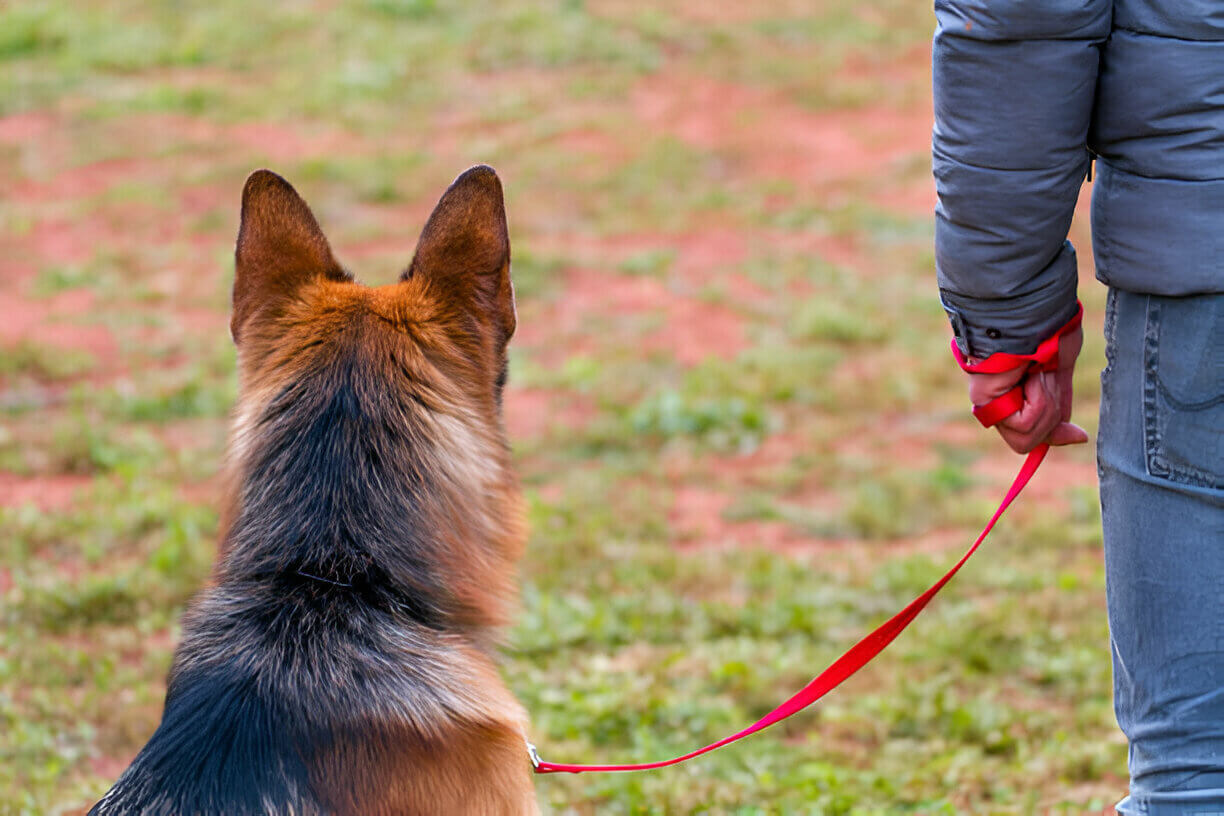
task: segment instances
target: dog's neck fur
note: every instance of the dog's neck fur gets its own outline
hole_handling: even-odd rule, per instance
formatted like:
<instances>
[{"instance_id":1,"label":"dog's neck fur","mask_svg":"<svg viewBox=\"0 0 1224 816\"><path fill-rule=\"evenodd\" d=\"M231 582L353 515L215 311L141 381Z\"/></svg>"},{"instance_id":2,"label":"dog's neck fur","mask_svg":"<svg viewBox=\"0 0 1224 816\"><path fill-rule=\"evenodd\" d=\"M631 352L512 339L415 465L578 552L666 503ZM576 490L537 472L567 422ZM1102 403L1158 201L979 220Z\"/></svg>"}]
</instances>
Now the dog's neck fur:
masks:
<instances>
[{"instance_id":1,"label":"dog's neck fur","mask_svg":"<svg viewBox=\"0 0 1224 816\"><path fill-rule=\"evenodd\" d=\"M249 416L239 417L232 454L237 478L234 519L226 531L218 579L224 581L270 581L288 589L307 581L318 585L317 592L358 592L419 624L447 630L494 626L502 622L501 604L490 605L488 591L503 589L505 569L487 570L488 563L504 564L508 555L497 531L520 527L513 520L493 519L490 495L505 482L504 441L483 439L476 418L434 413L404 390L378 386L385 373L355 354L341 356L306 379L290 383ZM464 597L464 587L479 581L481 572L490 572L495 584L484 584L479 603ZM439 426L422 433L425 422ZM422 450L425 444L448 450Z\"/></svg>"}]
</instances>

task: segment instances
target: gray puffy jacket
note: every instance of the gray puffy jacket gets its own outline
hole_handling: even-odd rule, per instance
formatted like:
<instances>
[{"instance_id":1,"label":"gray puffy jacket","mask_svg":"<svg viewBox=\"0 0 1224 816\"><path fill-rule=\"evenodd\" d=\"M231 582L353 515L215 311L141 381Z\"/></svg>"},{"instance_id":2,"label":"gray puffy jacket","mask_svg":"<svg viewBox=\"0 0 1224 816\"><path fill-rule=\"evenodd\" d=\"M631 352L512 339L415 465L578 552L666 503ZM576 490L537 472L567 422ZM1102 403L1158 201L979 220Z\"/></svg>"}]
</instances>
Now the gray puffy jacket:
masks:
<instances>
[{"instance_id":1,"label":"gray puffy jacket","mask_svg":"<svg viewBox=\"0 0 1224 816\"><path fill-rule=\"evenodd\" d=\"M1173 296L1224 291L1224 0L935 0L937 27L933 50L934 108L933 165L939 196L936 218L936 259L941 296L963 351L982 357L997 351L1027 353L1073 315L1077 281L1075 252L1066 238L1080 186L1096 154L1092 208L1093 241L1098 278L1109 285L1132 291Z\"/></svg>"}]
</instances>

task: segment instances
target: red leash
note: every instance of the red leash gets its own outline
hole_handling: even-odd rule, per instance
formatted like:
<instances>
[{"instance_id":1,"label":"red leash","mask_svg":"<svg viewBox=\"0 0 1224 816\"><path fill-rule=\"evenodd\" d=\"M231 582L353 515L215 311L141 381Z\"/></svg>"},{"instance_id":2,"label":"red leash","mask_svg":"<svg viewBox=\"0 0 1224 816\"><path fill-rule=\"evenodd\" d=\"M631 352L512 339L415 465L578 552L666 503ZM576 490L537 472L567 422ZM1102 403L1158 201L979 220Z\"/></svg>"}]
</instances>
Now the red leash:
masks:
<instances>
[{"instance_id":1,"label":"red leash","mask_svg":"<svg viewBox=\"0 0 1224 816\"><path fill-rule=\"evenodd\" d=\"M796 714L814 703L854 674L873 659L906 628L977 550L1004 512L1029 482L1049 450L1049 444L1042 444L1029 453L1003 500L975 542L954 566L933 585L886 622L863 638L797 693L756 722L741 731L684 755L657 762L619 765L583 765L546 762L540 759L534 746L528 741L527 746L536 773L638 771L665 767L681 763L742 739ZM1078 304L1073 318L1029 355L997 353L981 362L971 364L953 341L952 350L962 368L969 373L997 373L1023 368L1044 371L1057 369L1060 339L1080 326L1083 314L1082 305ZM990 427L1023 407L1023 379L1010 391L986 404L973 409L974 416L986 427Z\"/></svg>"},{"instance_id":2,"label":"red leash","mask_svg":"<svg viewBox=\"0 0 1224 816\"><path fill-rule=\"evenodd\" d=\"M886 622L863 638L796 694L747 728L692 752L666 760L648 763L616 765L584 765L546 762L539 758L534 747L528 742L528 748L536 774L565 772L569 773L649 770L678 764L742 739L802 711L853 675L876 656L903 631L970 558L991 531L1003 513L1028 483L1048 452L1049 446L1044 444L1030 452L998 508L974 543L955 565L933 585Z\"/></svg>"}]
</instances>

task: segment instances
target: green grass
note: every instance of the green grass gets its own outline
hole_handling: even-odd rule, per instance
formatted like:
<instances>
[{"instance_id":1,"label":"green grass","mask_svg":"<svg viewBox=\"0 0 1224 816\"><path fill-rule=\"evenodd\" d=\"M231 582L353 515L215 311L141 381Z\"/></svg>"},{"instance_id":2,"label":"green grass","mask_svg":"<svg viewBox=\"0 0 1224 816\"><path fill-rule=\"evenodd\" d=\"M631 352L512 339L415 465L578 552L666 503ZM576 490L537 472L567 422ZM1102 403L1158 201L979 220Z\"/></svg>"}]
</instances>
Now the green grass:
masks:
<instances>
[{"instance_id":1,"label":"green grass","mask_svg":"<svg viewBox=\"0 0 1224 816\"><path fill-rule=\"evenodd\" d=\"M237 377L226 317L241 180L258 165L280 170L307 196L343 262L376 284L402 270L436 195L468 164L493 162L504 180L509 211L520 330L512 349L508 405L529 388L584 406L579 419L558 416L511 440L527 495L532 535L522 568L523 608L508 636L503 674L532 716L532 738L553 761L631 761L665 757L716 739L758 718L937 578L970 542L1005 488L985 465L1008 455L989 434L969 435L962 378L946 355L947 324L934 295L931 214L890 207L879 192L929 173L928 143L846 182L752 176L723 134L690 127L705 114L687 83L733 83L789 112L820 118L872 106L881 115L928 104L925 54L933 20L923 4L763 1L746 12L712 5L525 0L468 5L431 0L366 0L340 4L35 0L0 4L0 115L6 118L0 143L0 182L20 191L0 201L0 249L14 272L0 279L0 295L28 300L39 321L13 320L0 353L0 490L13 483L29 501L0 503L0 816L78 812L96 799L156 726L183 604L206 581L214 551L219 467ZM1090 484L1019 501L976 560L880 658L813 710L742 743L678 768L637 775L540 777L536 789L546 812L560 814L1003 814L1099 812L1124 793L1125 748L1112 721L1098 507ZM661 291L687 305L696 337L739 320L742 345L687 366L668 348L642 347L673 310L612 290ZM1102 341L1091 329L1076 379L1077 415L1092 430ZM118 348L63 348L38 332L69 320L107 329ZM736 237L743 250L686 257L695 236ZM571 289L572 270L608 275L608 297ZM88 313L61 315L55 309L84 289L93 296ZM676 121L650 119L651 105L670 92ZM1089 320L1099 320L1104 297L1085 283ZM1089 450L1058 452L1051 459L1087 463Z\"/></svg>"},{"instance_id":2,"label":"green grass","mask_svg":"<svg viewBox=\"0 0 1224 816\"><path fill-rule=\"evenodd\" d=\"M27 378L38 380L61 380L80 375L90 370L94 363L92 356L86 351L78 349L66 349L51 347L31 341L23 340L8 348L0 349L0 382L9 382Z\"/></svg>"},{"instance_id":3,"label":"green grass","mask_svg":"<svg viewBox=\"0 0 1224 816\"><path fill-rule=\"evenodd\" d=\"M619 264L618 269L624 273L656 276L664 274L672 266L676 254L674 250L665 249L649 250L633 254Z\"/></svg>"}]
</instances>

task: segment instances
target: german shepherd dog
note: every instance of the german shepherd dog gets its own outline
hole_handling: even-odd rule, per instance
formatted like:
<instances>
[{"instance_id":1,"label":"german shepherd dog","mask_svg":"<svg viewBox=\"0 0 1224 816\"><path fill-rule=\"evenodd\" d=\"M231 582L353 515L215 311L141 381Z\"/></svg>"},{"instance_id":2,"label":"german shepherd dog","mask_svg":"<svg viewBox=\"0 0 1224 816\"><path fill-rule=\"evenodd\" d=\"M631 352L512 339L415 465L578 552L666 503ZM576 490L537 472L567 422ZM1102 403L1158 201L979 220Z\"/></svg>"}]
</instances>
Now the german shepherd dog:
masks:
<instances>
[{"instance_id":1,"label":"german shepherd dog","mask_svg":"<svg viewBox=\"0 0 1224 816\"><path fill-rule=\"evenodd\" d=\"M229 481L213 578L185 613L159 728L91 814L349 816L536 813L523 710L498 678L495 637L514 600L514 566L525 541L525 520L501 417L507 346L516 322L502 184L491 167L477 166L459 176L441 198L420 236L415 258L396 284L365 287L338 263L307 204L283 178L262 169L246 180L237 242L231 328L239 360L240 392L228 455Z\"/></svg>"}]
</instances>

